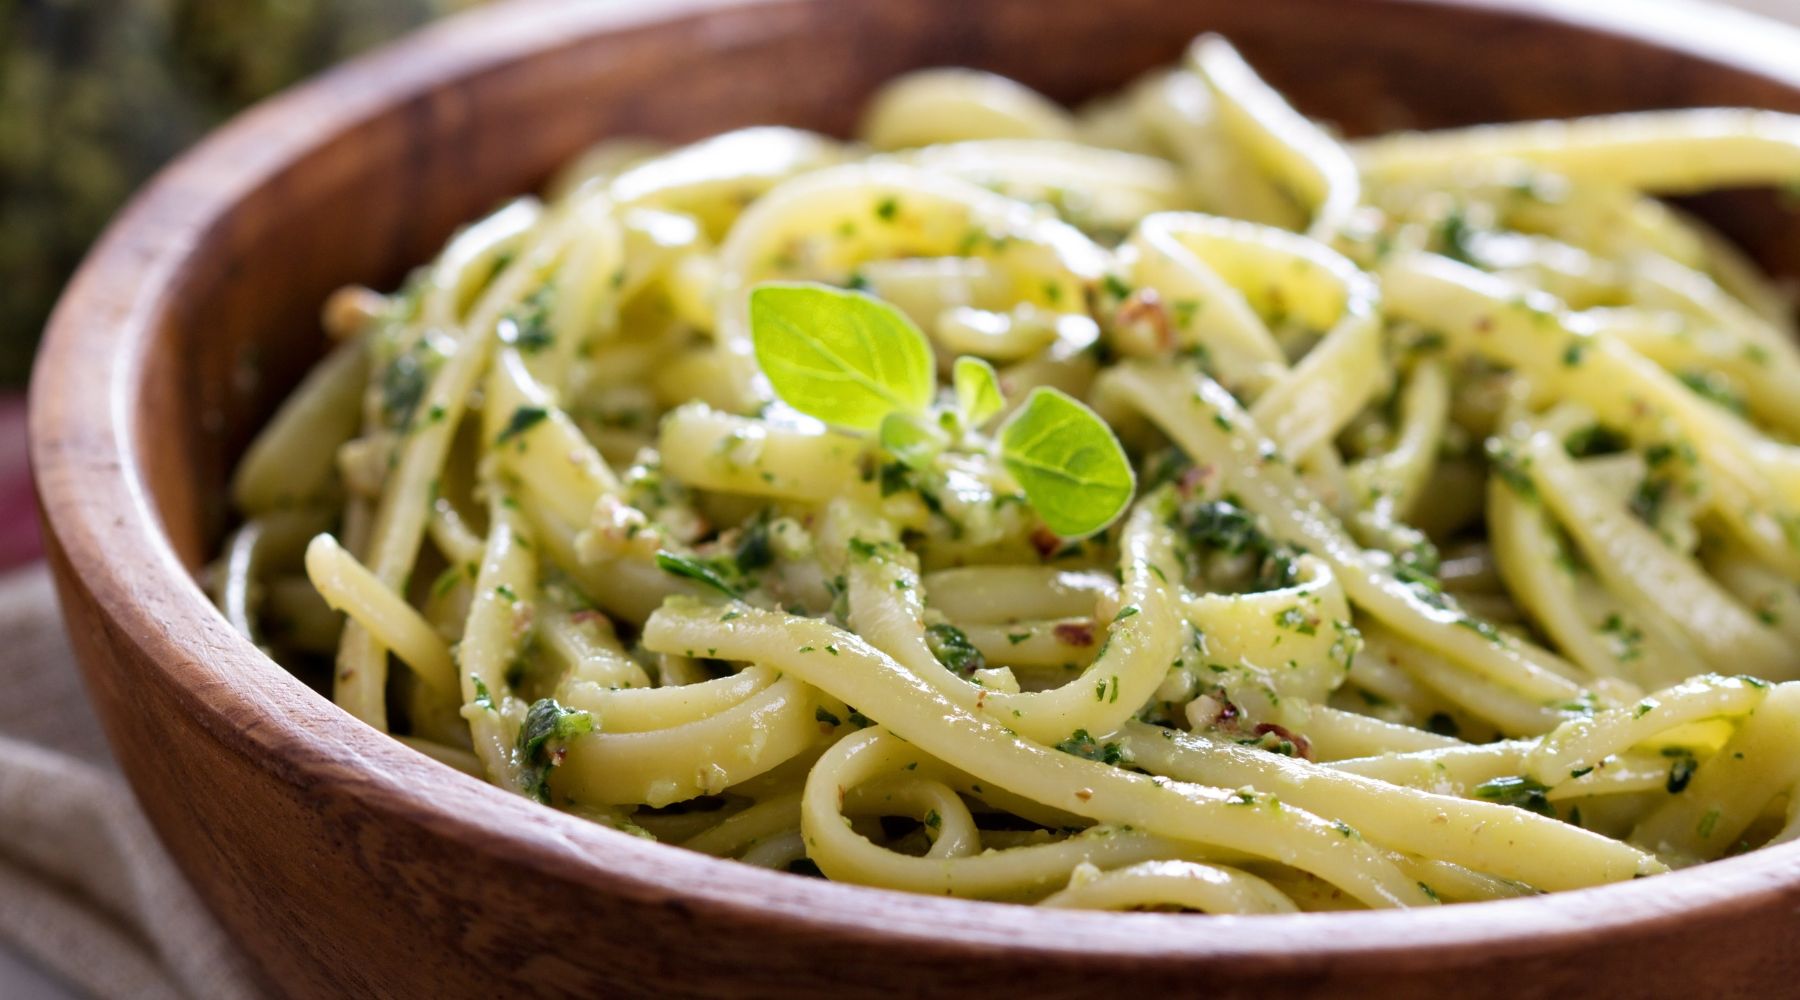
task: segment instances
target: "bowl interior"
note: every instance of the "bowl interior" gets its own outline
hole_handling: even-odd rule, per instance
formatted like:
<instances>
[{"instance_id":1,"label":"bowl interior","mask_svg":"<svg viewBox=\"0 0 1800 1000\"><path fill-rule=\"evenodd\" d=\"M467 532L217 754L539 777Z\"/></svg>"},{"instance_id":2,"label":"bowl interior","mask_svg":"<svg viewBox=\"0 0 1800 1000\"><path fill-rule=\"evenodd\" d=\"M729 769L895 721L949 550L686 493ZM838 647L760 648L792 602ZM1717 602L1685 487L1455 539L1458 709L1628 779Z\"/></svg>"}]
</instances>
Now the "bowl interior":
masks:
<instances>
[{"instance_id":1,"label":"bowl interior","mask_svg":"<svg viewBox=\"0 0 1800 1000\"><path fill-rule=\"evenodd\" d=\"M442 31L434 66L389 59L386 74L350 72L322 85L343 97L343 113L316 141L229 151L267 169L248 173L234 203L199 232L181 274L180 308L160 318L144 384L150 409L179 408L168 434L143 440L150 489L178 552L191 567L208 560L227 521L221 485L255 429L321 350L318 307L331 289L352 281L388 288L432 256L455 226L540 183L554 168L597 139L625 134L685 141L739 126L776 123L847 135L867 95L884 80L911 68L947 64L977 66L1019 79L1064 102L1076 103L1178 59L1187 39L1202 31L1222 31L1298 107L1354 136L1388 130L1680 106L1739 105L1800 110L1800 92L1765 77L1623 36L1554 25L1531 13L1436 3L1287 0L1278 4L1112 0L1105 4L997 0L977 5L944 0L884 0L841 7L778 1L708 11L698 36L626 25L604 34L545 39L546 25L610 20L538 11L493 19L501 45ZM1696 201L1697 207L1779 273L1800 274L1793 213L1771 211L1767 196L1724 195ZM499 51L507 41L535 48L527 73ZM772 74L771 65L805 67L803 72ZM218 202L218 191L194 192L197 201Z\"/></svg>"},{"instance_id":2,"label":"bowl interior","mask_svg":"<svg viewBox=\"0 0 1800 1000\"><path fill-rule=\"evenodd\" d=\"M769 0L648 5L513 3L447 24L251 112L161 177L106 240L60 310L38 375L36 416L61 423L35 446L40 473L79 462L79 442L92 438L119 498L147 497L177 558L190 574L210 560L229 519L223 483L250 436L323 348L317 313L328 292L351 281L387 288L432 256L456 225L533 186L595 139L635 134L682 141L749 124L781 123L847 135L866 96L884 80L913 67L958 63L1007 74L1069 103L1117 88L1139 73L1174 61L1197 32L1222 31L1300 108L1351 133L1676 106L1743 105L1800 111L1800 72L1713 52L1653 17L1609 30L1580 25L1576 7L1559 16L1450 0L1287 0L1250 4L1232 0L862 0ZM194 586L153 561L148 575L99 593L163 592L175 614L158 620L183 658L210 664L212 681L265 662L249 643L228 638L182 648L184 627L223 628ZM1777 273L1800 277L1796 218L1766 192L1729 192L1692 203ZM375 742L297 682L275 678L268 724L278 729L329 716L349 760ZM46 476L46 521L60 540L99 538L103 516L60 476ZM88 546L68 545L71 573L99 582L123 573ZM235 697L227 680L197 698L215 706ZM107 302L118 327L99 329L95 302ZM181 857L191 870L207 856L198 849ZM124 288L105 288L109 274L129 275ZM1545 931L1580 928L1548 920Z\"/></svg>"}]
</instances>

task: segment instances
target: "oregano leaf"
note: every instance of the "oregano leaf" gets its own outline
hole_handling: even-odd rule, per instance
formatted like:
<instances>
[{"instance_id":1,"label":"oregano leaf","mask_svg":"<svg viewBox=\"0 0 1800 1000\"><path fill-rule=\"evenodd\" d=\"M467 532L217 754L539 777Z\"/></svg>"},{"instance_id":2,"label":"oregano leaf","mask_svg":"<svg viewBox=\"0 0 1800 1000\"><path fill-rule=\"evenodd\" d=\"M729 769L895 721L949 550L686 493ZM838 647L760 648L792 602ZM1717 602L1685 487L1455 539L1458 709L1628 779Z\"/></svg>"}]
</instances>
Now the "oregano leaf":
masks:
<instances>
[{"instance_id":1,"label":"oregano leaf","mask_svg":"<svg viewBox=\"0 0 1800 1000\"><path fill-rule=\"evenodd\" d=\"M1001 460L1050 530L1063 537L1085 537L1112 522L1124 508L1135 490L1135 477L1124 451L1110 427L1089 408L1062 391L1040 385L1000 429Z\"/></svg>"},{"instance_id":2,"label":"oregano leaf","mask_svg":"<svg viewBox=\"0 0 1800 1000\"><path fill-rule=\"evenodd\" d=\"M758 364L780 398L794 409L842 429L875 431L890 412L923 413L931 403L936 383L932 350L924 334L896 307L866 294L810 283L765 283L751 291L750 312L753 346Z\"/></svg>"},{"instance_id":3,"label":"oregano leaf","mask_svg":"<svg viewBox=\"0 0 1800 1000\"><path fill-rule=\"evenodd\" d=\"M966 426L975 430L1001 411L1004 405L1004 399L996 372L990 363L980 358L966 355L956 359L953 367L952 378L957 410Z\"/></svg>"}]
</instances>

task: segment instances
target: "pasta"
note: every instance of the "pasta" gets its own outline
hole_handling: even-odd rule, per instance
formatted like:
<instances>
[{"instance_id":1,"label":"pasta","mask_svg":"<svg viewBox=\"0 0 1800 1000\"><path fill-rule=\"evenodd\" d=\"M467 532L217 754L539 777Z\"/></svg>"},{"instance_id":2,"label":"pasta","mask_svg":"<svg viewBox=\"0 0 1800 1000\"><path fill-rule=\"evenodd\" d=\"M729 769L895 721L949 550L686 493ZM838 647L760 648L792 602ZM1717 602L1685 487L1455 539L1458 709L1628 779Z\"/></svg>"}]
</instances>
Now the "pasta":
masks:
<instances>
[{"instance_id":1,"label":"pasta","mask_svg":"<svg viewBox=\"0 0 1800 1000\"><path fill-rule=\"evenodd\" d=\"M1706 109L1344 140L1296 112L1220 38L1205 37L1176 66L1072 112L1011 81L967 70L922 70L877 94L858 143L777 127L746 129L680 148L616 139L580 158L546 188L468 227L392 296L349 288L326 306L335 349L289 398L241 462L231 489L243 520L209 577L227 619L296 670L324 662L338 706L447 764L603 825L747 863L888 888L1061 907L1251 914L1481 901L1627 880L1800 838L1800 356L1785 292L1700 223L1652 197L1800 177L1800 118Z\"/></svg>"}]
</instances>

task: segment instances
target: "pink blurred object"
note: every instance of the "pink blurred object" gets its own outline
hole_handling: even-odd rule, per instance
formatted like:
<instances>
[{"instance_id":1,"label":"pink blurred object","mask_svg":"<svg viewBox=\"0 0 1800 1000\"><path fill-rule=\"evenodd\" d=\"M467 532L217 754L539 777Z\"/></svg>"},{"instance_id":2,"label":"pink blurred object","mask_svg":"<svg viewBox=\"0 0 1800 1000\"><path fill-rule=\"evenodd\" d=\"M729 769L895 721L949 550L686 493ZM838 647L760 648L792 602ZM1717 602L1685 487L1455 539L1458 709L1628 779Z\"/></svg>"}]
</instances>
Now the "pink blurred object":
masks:
<instances>
[{"instance_id":1,"label":"pink blurred object","mask_svg":"<svg viewBox=\"0 0 1800 1000\"><path fill-rule=\"evenodd\" d=\"M42 558L42 547L29 459L26 398L22 395L0 396L0 572Z\"/></svg>"}]
</instances>

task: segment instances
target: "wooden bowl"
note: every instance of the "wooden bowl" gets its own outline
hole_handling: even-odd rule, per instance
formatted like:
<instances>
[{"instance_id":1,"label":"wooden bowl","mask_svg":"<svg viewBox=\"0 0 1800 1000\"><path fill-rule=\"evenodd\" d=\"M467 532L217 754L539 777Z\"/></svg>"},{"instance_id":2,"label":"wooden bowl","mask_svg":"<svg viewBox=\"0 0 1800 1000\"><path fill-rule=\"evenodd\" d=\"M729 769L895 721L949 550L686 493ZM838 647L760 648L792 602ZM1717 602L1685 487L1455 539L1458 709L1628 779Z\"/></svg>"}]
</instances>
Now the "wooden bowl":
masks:
<instances>
[{"instance_id":1,"label":"wooden bowl","mask_svg":"<svg viewBox=\"0 0 1800 1000\"><path fill-rule=\"evenodd\" d=\"M1475 0L865 0L502 5L446 24L249 112L162 174L115 223L73 282L54 318L33 384L33 457L60 593L91 692L117 756L168 848L276 990L292 994L490 996L527 992L753 994L1202 992L1218 996L1654 995L1787 996L1800 977L1800 843L1644 881L1545 897L1432 910L1242 918L1057 912L885 892L764 871L617 834L453 772L363 726L272 663L229 627L194 582L227 522L223 480L250 434L322 348L316 317L325 294L347 281L389 286L433 253L456 224L535 184L593 139L626 132L684 140L751 123L783 122L843 133L878 82L915 66L968 63L1014 76L1060 99L1079 100L1174 59L1197 31L1221 30L1304 109L1355 132L1682 105L1750 105L1800 111L1800 34L1718 12L1630 5L1511 8ZM1800 274L1794 222L1765 195L1728 195L1699 205L1772 268Z\"/></svg>"}]
</instances>

